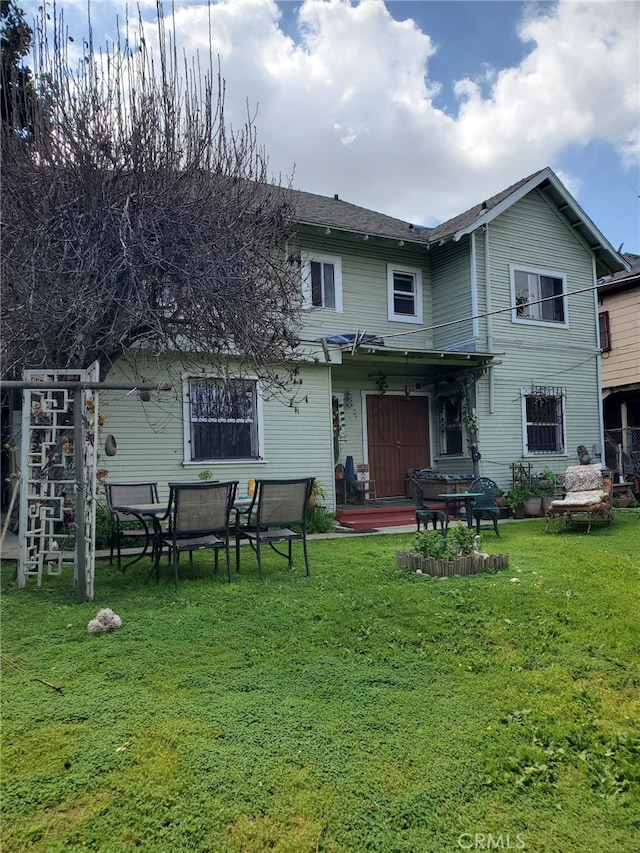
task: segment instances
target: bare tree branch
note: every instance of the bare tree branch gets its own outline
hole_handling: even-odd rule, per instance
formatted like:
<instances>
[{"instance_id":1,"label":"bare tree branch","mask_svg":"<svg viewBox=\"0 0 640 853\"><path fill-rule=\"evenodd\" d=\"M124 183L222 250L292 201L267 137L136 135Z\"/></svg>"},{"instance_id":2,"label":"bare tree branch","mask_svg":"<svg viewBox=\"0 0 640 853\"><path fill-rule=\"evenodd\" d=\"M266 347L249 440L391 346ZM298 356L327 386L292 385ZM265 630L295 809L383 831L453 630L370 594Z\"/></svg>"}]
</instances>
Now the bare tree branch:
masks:
<instances>
[{"instance_id":1,"label":"bare tree branch","mask_svg":"<svg viewBox=\"0 0 640 853\"><path fill-rule=\"evenodd\" d=\"M47 25L44 14L35 33L34 78L42 94L33 107L29 133L2 123L2 375L11 378L26 368L81 368L99 359L104 375L115 360L139 346L158 354L178 351L185 364L196 354L206 353L214 363L236 355L243 366L284 387L292 383L292 372L285 367L297 353L301 271L291 250L293 213L285 186L269 182L267 158L258 143L251 114L239 132L229 131L224 116L224 82L212 52L191 64L179 52L158 2L157 56L152 52L139 14L137 42L123 36L113 48L94 52L91 36L77 70L70 69L62 17Z\"/></svg>"}]
</instances>

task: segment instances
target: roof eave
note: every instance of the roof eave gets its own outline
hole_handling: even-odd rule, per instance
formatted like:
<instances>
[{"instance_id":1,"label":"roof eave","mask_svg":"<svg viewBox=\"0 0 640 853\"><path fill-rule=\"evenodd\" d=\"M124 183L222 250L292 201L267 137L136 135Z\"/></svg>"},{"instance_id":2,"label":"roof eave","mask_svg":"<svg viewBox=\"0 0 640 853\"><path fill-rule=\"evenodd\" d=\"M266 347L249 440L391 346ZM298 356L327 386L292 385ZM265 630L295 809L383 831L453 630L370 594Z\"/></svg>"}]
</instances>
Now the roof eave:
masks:
<instances>
[{"instance_id":1,"label":"roof eave","mask_svg":"<svg viewBox=\"0 0 640 853\"><path fill-rule=\"evenodd\" d=\"M454 233L451 238L457 242L463 237L490 223L533 190L548 182L563 200L563 204L572 209L576 217L575 225L583 225L589 236L589 247L594 254L605 255L598 258L611 272L615 272L632 269L627 261L612 245L592 221L550 168L547 167L534 175L531 179L494 207L486 212L470 225Z\"/></svg>"}]
</instances>

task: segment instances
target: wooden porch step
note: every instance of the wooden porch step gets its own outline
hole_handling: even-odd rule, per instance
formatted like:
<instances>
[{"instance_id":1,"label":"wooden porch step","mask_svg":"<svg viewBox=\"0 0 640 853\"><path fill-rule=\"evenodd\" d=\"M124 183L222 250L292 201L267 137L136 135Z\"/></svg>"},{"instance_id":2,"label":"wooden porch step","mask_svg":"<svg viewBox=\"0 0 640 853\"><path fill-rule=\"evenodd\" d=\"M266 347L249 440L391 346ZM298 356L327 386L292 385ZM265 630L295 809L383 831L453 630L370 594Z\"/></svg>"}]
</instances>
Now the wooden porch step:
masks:
<instances>
[{"instance_id":1,"label":"wooden porch step","mask_svg":"<svg viewBox=\"0 0 640 853\"><path fill-rule=\"evenodd\" d=\"M338 509L336 513L336 519L341 526L356 530L364 530L398 526L415 525L415 506L391 506L387 507L373 506L360 508Z\"/></svg>"}]
</instances>

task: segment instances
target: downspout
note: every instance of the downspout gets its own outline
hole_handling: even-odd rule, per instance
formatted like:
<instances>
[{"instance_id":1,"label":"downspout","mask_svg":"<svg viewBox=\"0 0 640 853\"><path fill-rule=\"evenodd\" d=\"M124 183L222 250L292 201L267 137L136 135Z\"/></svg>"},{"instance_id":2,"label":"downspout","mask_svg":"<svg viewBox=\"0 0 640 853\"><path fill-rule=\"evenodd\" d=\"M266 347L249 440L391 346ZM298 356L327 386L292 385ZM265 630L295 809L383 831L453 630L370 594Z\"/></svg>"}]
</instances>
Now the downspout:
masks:
<instances>
[{"instance_id":1,"label":"downspout","mask_svg":"<svg viewBox=\"0 0 640 853\"><path fill-rule=\"evenodd\" d=\"M491 288L490 258L489 235L489 226L488 223L483 226L484 232L484 251L485 273L485 310L487 313L486 321L487 339L487 351L491 353L493 349L492 320L491 311L492 311ZM494 403L494 371L491 364L488 369L489 403L489 413L493 414L495 410Z\"/></svg>"},{"instance_id":2,"label":"downspout","mask_svg":"<svg viewBox=\"0 0 640 853\"><path fill-rule=\"evenodd\" d=\"M597 277L595 257L596 256L592 255L592 270L594 289L593 293L594 301L594 313L597 349L596 360L596 377L598 393L599 407L599 426L601 453L601 464L605 465L605 452L604 433L603 410L602 385L601 372L601 347L599 323L599 315L598 296L596 287L597 283Z\"/></svg>"},{"instance_id":3,"label":"downspout","mask_svg":"<svg viewBox=\"0 0 640 853\"><path fill-rule=\"evenodd\" d=\"M476 234L474 230L471 234L470 246L471 286L471 305L472 327L472 336L475 342L479 339L478 298L477 265ZM469 431L469 436L471 440L471 454L474 478L479 477L479 461L481 457L477 447L478 437L477 433ZM471 407L471 402L469 390L467 390L465 403L467 412L472 413L475 411Z\"/></svg>"},{"instance_id":4,"label":"downspout","mask_svg":"<svg viewBox=\"0 0 640 853\"><path fill-rule=\"evenodd\" d=\"M475 231L471 233L470 254L471 278L471 305L472 327L472 337L476 340L479 336L478 303L477 268L476 239Z\"/></svg>"}]
</instances>

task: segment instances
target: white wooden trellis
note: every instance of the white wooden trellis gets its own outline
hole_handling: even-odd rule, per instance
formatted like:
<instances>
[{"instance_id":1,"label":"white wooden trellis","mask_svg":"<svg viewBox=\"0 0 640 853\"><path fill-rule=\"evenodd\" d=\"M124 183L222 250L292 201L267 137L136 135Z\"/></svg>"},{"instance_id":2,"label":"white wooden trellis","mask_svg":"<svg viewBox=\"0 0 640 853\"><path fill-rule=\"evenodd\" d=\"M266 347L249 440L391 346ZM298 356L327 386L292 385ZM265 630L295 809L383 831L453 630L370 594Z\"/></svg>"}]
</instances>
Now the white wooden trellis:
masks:
<instances>
[{"instance_id":1,"label":"white wooden trellis","mask_svg":"<svg viewBox=\"0 0 640 853\"><path fill-rule=\"evenodd\" d=\"M63 544L72 535L75 541L74 577L81 600L92 600L94 594L96 485L98 422L98 394L94 387L78 387L79 383L98 384L100 367L97 362L86 370L30 370L25 372L25 381L32 384L43 382L43 389L28 388L23 391L21 459L22 482L20 500L20 557L18 565L18 587L24 587L28 578L35 577L41 586L43 574L61 575L63 566ZM81 411L81 419L76 410L79 406Z\"/></svg>"}]
</instances>

